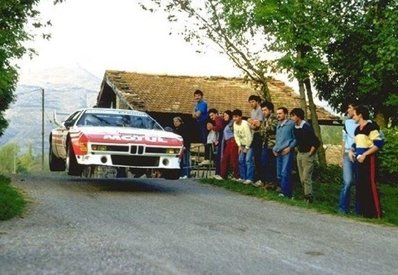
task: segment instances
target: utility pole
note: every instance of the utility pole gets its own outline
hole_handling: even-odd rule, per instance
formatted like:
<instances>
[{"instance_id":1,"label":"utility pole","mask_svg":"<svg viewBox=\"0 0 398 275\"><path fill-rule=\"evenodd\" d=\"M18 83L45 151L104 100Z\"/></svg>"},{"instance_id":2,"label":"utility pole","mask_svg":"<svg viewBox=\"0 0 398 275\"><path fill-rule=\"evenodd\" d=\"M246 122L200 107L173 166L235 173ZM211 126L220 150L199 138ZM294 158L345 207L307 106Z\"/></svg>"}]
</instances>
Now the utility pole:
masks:
<instances>
[{"instance_id":1,"label":"utility pole","mask_svg":"<svg viewBox=\"0 0 398 275\"><path fill-rule=\"evenodd\" d=\"M17 145L18 144L14 143L13 154L14 155L13 158L13 173L15 176L16 172L16 161L17 155L16 157L17 153Z\"/></svg>"},{"instance_id":2,"label":"utility pole","mask_svg":"<svg viewBox=\"0 0 398 275\"><path fill-rule=\"evenodd\" d=\"M42 156L41 163L42 161L41 168L42 166L42 171L44 171L44 88L41 88L42 94Z\"/></svg>"}]
</instances>

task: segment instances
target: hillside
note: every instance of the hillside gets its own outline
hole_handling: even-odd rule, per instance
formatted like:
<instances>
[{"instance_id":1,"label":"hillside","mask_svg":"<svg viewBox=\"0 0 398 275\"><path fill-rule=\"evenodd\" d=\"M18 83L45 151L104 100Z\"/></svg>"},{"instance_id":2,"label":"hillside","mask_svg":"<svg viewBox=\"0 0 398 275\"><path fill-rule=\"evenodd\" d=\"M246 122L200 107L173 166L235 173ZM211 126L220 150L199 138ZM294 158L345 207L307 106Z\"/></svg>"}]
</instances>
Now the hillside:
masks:
<instances>
[{"instance_id":1,"label":"hillside","mask_svg":"<svg viewBox=\"0 0 398 275\"><path fill-rule=\"evenodd\" d=\"M95 104L101 80L80 67L68 68L59 67L30 73L28 76L24 75L21 79L15 92L16 100L6 112L6 117L9 122L9 126L2 137L0 137L0 147L11 142L15 142L20 145L23 152L31 143L35 155L41 155L42 133L42 93L41 88L44 88L44 122L45 154L48 150L48 136L51 130L55 125L53 121L54 113L57 113L57 119L60 121L64 119L66 115L79 108L91 106Z\"/></svg>"}]
</instances>

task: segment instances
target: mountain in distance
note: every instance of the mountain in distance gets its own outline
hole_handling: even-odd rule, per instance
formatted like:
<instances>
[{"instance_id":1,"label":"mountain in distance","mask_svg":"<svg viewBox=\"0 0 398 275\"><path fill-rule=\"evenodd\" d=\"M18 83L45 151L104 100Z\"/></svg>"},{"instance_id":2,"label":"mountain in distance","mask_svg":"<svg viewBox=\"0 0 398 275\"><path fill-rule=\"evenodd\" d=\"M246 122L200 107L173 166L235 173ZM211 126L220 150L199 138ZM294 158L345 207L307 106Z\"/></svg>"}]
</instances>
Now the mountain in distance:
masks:
<instances>
[{"instance_id":1,"label":"mountain in distance","mask_svg":"<svg viewBox=\"0 0 398 275\"><path fill-rule=\"evenodd\" d=\"M58 121L64 120L67 115L80 108L91 107L95 105L102 80L81 67L76 66L74 67L60 67L40 70L21 74L20 80L15 91L16 100L5 113L9 126L0 138L0 146L10 143L16 143L20 146L22 154L32 145L34 155L41 155L42 149L42 89L44 89L44 153L48 155L48 139L51 129L55 128L54 113Z\"/></svg>"}]
</instances>

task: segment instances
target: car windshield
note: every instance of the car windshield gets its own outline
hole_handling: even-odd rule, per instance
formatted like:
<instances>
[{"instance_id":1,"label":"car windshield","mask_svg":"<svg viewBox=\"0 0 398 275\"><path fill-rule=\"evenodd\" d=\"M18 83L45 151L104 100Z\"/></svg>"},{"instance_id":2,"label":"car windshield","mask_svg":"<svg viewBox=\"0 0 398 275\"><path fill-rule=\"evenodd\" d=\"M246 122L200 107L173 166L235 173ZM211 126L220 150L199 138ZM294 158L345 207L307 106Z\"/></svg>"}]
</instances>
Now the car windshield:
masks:
<instances>
[{"instance_id":1,"label":"car windshield","mask_svg":"<svg viewBox=\"0 0 398 275\"><path fill-rule=\"evenodd\" d=\"M128 127L144 129L151 129L162 130L161 126L152 118L150 116L142 115L128 114L106 113L89 113L87 112L81 116L76 125L79 126L87 126L102 127L106 126L117 127Z\"/></svg>"}]
</instances>

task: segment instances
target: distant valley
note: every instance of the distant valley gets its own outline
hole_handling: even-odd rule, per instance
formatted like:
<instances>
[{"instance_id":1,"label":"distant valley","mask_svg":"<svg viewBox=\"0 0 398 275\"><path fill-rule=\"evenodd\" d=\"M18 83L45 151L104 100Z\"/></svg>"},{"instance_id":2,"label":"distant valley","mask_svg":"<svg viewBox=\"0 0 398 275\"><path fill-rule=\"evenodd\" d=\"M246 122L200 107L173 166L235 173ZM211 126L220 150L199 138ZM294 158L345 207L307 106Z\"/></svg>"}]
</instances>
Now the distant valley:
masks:
<instances>
[{"instance_id":1,"label":"distant valley","mask_svg":"<svg viewBox=\"0 0 398 275\"><path fill-rule=\"evenodd\" d=\"M59 67L35 72L20 81L15 92L16 100L6 112L6 117L9 122L9 126L0 138L0 146L10 143L16 143L21 147L21 152L25 152L31 143L34 155L41 155L42 147L42 87L44 90L44 131L45 155L48 151L48 137L52 128L57 127L54 123L54 114L57 113L57 120L61 121L70 113L79 108L89 107L95 105L96 100L102 79L97 77L85 70L79 67L71 68L65 68Z\"/></svg>"}]
</instances>

